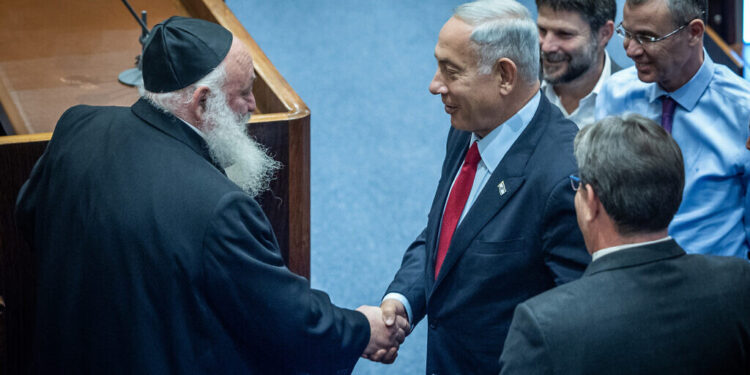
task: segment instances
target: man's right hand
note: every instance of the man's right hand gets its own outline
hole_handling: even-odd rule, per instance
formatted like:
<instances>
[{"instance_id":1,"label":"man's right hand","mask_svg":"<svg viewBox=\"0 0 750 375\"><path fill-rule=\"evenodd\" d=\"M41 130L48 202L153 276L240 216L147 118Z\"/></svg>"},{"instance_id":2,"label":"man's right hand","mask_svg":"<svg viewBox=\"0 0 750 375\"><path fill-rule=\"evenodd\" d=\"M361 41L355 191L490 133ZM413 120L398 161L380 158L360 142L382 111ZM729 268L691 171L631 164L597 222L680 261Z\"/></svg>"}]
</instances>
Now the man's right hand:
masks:
<instances>
[{"instance_id":1,"label":"man's right hand","mask_svg":"<svg viewBox=\"0 0 750 375\"><path fill-rule=\"evenodd\" d=\"M395 299L387 298L381 304L382 315L383 321L387 327L391 327L396 321L396 317L399 316L406 320L408 323L408 317L404 305L399 301ZM410 328L406 332L407 337L410 332Z\"/></svg>"},{"instance_id":2,"label":"man's right hand","mask_svg":"<svg viewBox=\"0 0 750 375\"><path fill-rule=\"evenodd\" d=\"M399 345L403 342L410 327L407 320L400 317L396 318L390 326L386 326L383 321L381 309L375 306L361 306L355 310L364 314L369 322L371 331L369 342L362 356L373 361L389 364L395 362Z\"/></svg>"}]
</instances>

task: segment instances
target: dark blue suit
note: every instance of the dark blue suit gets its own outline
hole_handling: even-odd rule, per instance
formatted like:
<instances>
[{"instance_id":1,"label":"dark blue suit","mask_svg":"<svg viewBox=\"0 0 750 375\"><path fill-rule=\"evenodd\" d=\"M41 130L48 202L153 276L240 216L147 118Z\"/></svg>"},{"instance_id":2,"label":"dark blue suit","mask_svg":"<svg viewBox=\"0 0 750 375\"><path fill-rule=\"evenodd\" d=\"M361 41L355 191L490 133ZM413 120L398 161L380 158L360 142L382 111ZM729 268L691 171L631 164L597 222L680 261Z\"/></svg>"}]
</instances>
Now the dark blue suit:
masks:
<instances>
[{"instance_id":1,"label":"dark blue suit","mask_svg":"<svg viewBox=\"0 0 750 375\"><path fill-rule=\"evenodd\" d=\"M720 374L729 375L750 374L750 264L745 260L728 257L688 255L673 240L618 251L598 259L589 266L582 278L526 301L517 308L501 359L502 375L570 374L591 375L607 374L616 375L640 374L645 375L677 374L686 375Z\"/></svg>"},{"instance_id":2,"label":"dark blue suit","mask_svg":"<svg viewBox=\"0 0 750 375\"><path fill-rule=\"evenodd\" d=\"M50 143L20 193L17 204L17 220L36 253L38 267L35 351L39 373L150 374L206 374L349 373L369 340L369 325L363 314L333 306L325 293L310 289L308 281L290 272L284 265L272 228L256 201L239 189L210 160L203 139L178 119L140 100L132 108L74 106L61 117Z\"/></svg>"},{"instance_id":3,"label":"dark blue suit","mask_svg":"<svg viewBox=\"0 0 750 375\"><path fill-rule=\"evenodd\" d=\"M548 289L579 277L590 260L577 225L573 201L574 194L567 177L577 171L572 145L577 129L574 123L566 119L542 94L539 107L530 123L502 159L464 219L457 227L438 278L434 280L434 265L442 213L452 183L468 149L471 134L451 128L441 175L426 227L407 250L401 267L387 291L404 294L411 304L413 325L428 315L427 373L456 374L496 374L499 369L497 361L501 352L515 306L521 302ZM504 183L506 192L501 195L497 185Z\"/></svg>"}]
</instances>

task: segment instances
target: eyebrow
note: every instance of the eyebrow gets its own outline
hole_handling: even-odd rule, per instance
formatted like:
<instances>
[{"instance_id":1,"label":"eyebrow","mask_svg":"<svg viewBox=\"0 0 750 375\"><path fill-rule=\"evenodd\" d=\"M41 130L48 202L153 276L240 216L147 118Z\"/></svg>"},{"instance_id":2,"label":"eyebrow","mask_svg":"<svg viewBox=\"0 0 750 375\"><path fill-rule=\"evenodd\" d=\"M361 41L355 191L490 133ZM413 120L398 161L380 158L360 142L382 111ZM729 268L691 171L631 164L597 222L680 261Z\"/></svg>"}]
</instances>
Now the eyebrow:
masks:
<instances>
[{"instance_id":1,"label":"eyebrow","mask_svg":"<svg viewBox=\"0 0 750 375\"><path fill-rule=\"evenodd\" d=\"M458 67L460 66L449 59L445 58L441 59L436 56L436 57L438 64L447 65L448 65L459 68Z\"/></svg>"},{"instance_id":2,"label":"eyebrow","mask_svg":"<svg viewBox=\"0 0 750 375\"><path fill-rule=\"evenodd\" d=\"M654 36L658 35L658 34L650 30L635 30L625 26L624 21L620 23L622 28L626 31L627 31L634 35L645 35Z\"/></svg>"}]
</instances>

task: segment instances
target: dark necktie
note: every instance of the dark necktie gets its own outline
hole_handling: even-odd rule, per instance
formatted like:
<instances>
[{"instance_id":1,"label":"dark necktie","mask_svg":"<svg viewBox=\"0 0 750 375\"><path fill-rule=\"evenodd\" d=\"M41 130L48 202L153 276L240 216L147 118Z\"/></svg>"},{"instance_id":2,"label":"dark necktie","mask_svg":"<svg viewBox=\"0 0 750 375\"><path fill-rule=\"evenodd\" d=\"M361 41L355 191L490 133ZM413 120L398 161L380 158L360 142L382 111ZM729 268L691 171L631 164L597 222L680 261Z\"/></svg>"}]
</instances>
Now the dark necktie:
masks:
<instances>
[{"instance_id":1,"label":"dark necktie","mask_svg":"<svg viewBox=\"0 0 750 375\"><path fill-rule=\"evenodd\" d=\"M440 269L445 258L454 233L471 191L477 168L478 163L481 159L476 141L469 148L459 174L452 188L443 214L439 240L437 257L435 263L435 279L438 276Z\"/></svg>"},{"instance_id":2,"label":"dark necktie","mask_svg":"<svg viewBox=\"0 0 750 375\"><path fill-rule=\"evenodd\" d=\"M661 124L664 129L671 134L672 130L673 118L675 109L677 104L675 100L668 96L662 96L662 111Z\"/></svg>"}]
</instances>

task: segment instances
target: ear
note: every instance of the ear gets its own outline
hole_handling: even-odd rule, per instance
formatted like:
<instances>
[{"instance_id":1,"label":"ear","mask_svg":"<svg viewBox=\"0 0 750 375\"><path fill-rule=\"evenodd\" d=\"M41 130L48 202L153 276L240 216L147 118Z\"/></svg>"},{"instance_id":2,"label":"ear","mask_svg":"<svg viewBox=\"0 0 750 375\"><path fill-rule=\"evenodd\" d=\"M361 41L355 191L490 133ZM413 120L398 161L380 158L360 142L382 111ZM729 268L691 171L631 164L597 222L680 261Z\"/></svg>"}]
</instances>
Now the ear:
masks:
<instances>
[{"instance_id":1,"label":"ear","mask_svg":"<svg viewBox=\"0 0 750 375\"><path fill-rule=\"evenodd\" d=\"M612 37L614 33L614 23L612 20L608 20L604 25L600 27L597 33L598 41L598 45L600 49L605 48L609 41Z\"/></svg>"},{"instance_id":2,"label":"ear","mask_svg":"<svg viewBox=\"0 0 750 375\"><path fill-rule=\"evenodd\" d=\"M518 78L518 72L516 64L511 60L507 58L500 58L495 64L493 68L493 73L496 79L501 95L508 95L512 92Z\"/></svg>"},{"instance_id":3,"label":"ear","mask_svg":"<svg viewBox=\"0 0 750 375\"><path fill-rule=\"evenodd\" d=\"M206 102L210 89L206 87L198 87L193 93L191 100L188 104L188 110L190 114L196 121L195 126L202 130L203 130L203 120L206 108Z\"/></svg>"},{"instance_id":4,"label":"ear","mask_svg":"<svg viewBox=\"0 0 750 375\"><path fill-rule=\"evenodd\" d=\"M686 28L689 35L689 46L695 46L703 42L703 40L705 29L705 25L701 19L695 19L690 22Z\"/></svg>"},{"instance_id":5,"label":"ear","mask_svg":"<svg viewBox=\"0 0 750 375\"><path fill-rule=\"evenodd\" d=\"M602 212L601 203L597 195L590 184L585 184L580 187L584 190L578 193L582 194L581 198L582 206L581 218L586 222L593 222Z\"/></svg>"}]
</instances>

